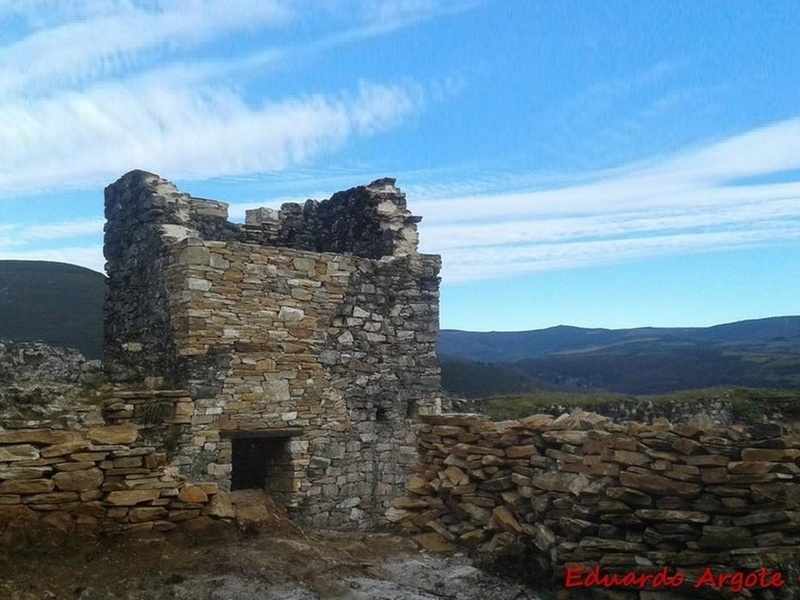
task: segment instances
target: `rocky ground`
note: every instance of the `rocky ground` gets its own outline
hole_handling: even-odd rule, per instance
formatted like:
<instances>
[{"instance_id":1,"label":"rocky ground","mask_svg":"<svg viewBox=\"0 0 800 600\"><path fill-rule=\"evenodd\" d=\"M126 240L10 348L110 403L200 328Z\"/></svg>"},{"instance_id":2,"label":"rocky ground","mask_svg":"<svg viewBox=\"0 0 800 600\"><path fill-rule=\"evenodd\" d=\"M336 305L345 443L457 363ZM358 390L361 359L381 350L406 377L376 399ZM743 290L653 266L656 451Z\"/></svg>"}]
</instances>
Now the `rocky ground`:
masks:
<instances>
[{"instance_id":1,"label":"rocky ground","mask_svg":"<svg viewBox=\"0 0 800 600\"><path fill-rule=\"evenodd\" d=\"M535 600L541 597L518 583L495 577L476 568L465 554L425 554L409 539L387 533L331 532L306 532L294 526L279 510L254 501L252 510L238 523L217 531L152 536L136 540L97 538L51 538L33 544L20 538L0 552L0 597L12 600L280 600L307 600L330 599L353 600Z\"/></svg>"}]
</instances>

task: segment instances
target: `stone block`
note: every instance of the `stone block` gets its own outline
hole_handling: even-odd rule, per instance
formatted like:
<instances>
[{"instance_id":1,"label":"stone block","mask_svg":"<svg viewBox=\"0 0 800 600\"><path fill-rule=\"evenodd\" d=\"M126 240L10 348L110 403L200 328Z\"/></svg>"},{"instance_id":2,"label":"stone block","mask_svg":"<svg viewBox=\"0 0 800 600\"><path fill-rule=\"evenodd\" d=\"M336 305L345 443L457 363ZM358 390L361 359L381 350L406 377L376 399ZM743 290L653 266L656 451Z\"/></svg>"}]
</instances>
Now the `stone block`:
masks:
<instances>
[{"instance_id":1,"label":"stone block","mask_svg":"<svg viewBox=\"0 0 800 600\"><path fill-rule=\"evenodd\" d=\"M286 306L281 306L278 315L278 319L288 322L297 322L302 320L305 316L305 312L303 309Z\"/></svg>"},{"instance_id":2,"label":"stone block","mask_svg":"<svg viewBox=\"0 0 800 600\"><path fill-rule=\"evenodd\" d=\"M518 445L507 447L505 450L506 457L510 459L525 458L538 454L535 445Z\"/></svg>"},{"instance_id":3,"label":"stone block","mask_svg":"<svg viewBox=\"0 0 800 600\"><path fill-rule=\"evenodd\" d=\"M91 468L86 470L64 471L55 474L52 479L56 487L60 490L64 491L83 492L99 488L104 479L104 474L99 468Z\"/></svg>"},{"instance_id":4,"label":"stone block","mask_svg":"<svg viewBox=\"0 0 800 600\"><path fill-rule=\"evenodd\" d=\"M0 431L0 444L26 444L53 445L76 441L80 439L80 434L75 432L55 430L44 428L42 429L25 429Z\"/></svg>"},{"instance_id":5,"label":"stone block","mask_svg":"<svg viewBox=\"0 0 800 600\"><path fill-rule=\"evenodd\" d=\"M108 426L89 429L88 436L91 441L96 444L106 445L129 444L135 441L138 437L138 428L133 425L112 425Z\"/></svg>"},{"instance_id":6,"label":"stone block","mask_svg":"<svg viewBox=\"0 0 800 600\"><path fill-rule=\"evenodd\" d=\"M105 499L106 504L112 506L132 506L157 499L160 495L160 490L120 490L118 491L111 491Z\"/></svg>"},{"instance_id":7,"label":"stone block","mask_svg":"<svg viewBox=\"0 0 800 600\"><path fill-rule=\"evenodd\" d=\"M17 445L0 446L0 462L12 462L29 460L33 460L39 458L39 450L34 446L27 444L21 444Z\"/></svg>"},{"instance_id":8,"label":"stone block","mask_svg":"<svg viewBox=\"0 0 800 600\"><path fill-rule=\"evenodd\" d=\"M40 454L42 458L53 458L72 454L87 449L89 446L89 441L79 440L50 446L42 448Z\"/></svg>"},{"instance_id":9,"label":"stone block","mask_svg":"<svg viewBox=\"0 0 800 600\"><path fill-rule=\"evenodd\" d=\"M709 522L711 518L709 514L697 511L675 510L643 509L638 509L634 514L641 519L645 521L667 522L674 523L696 523L701 524Z\"/></svg>"},{"instance_id":10,"label":"stone block","mask_svg":"<svg viewBox=\"0 0 800 600\"><path fill-rule=\"evenodd\" d=\"M95 467L95 462L87 462L68 462L56 464L55 463L54 468L58 471L75 471L86 470Z\"/></svg>"},{"instance_id":11,"label":"stone block","mask_svg":"<svg viewBox=\"0 0 800 600\"><path fill-rule=\"evenodd\" d=\"M169 520L172 522L181 522L191 520L199 517L201 513L201 509L169 509Z\"/></svg>"},{"instance_id":12,"label":"stone block","mask_svg":"<svg viewBox=\"0 0 800 600\"><path fill-rule=\"evenodd\" d=\"M493 509L491 518L505 530L518 534L523 532L517 519L508 507L504 505L501 505Z\"/></svg>"},{"instance_id":13,"label":"stone block","mask_svg":"<svg viewBox=\"0 0 800 600\"><path fill-rule=\"evenodd\" d=\"M187 485L179 488L178 499L181 502L205 504L208 500L208 496L204 490L200 487L195 485Z\"/></svg>"},{"instance_id":14,"label":"stone block","mask_svg":"<svg viewBox=\"0 0 800 600\"><path fill-rule=\"evenodd\" d=\"M46 478L52 471L52 467L48 466L38 467L31 467L13 466L15 463L11 463L12 466L0 466L0 480L38 479Z\"/></svg>"},{"instance_id":15,"label":"stone block","mask_svg":"<svg viewBox=\"0 0 800 600\"><path fill-rule=\"evenodd\" d=\"M169 512L164 507L133 507L128 510L128 520L133 523L153 521L165 519L169 516Z\"/></svg>"},{"instance_id":16,"label":"stone block","mask_svg":"<svg viewBox=\"0 0 800 600\"><path fill-rule=\"evenodd\" d=\"M755 525L760 525L786 522L791 520L796 517L798 513L782 510L768 510L766 511L761 511L738 517L734 517L732 520L733 525L739 527L747 527Z\"/></svg>"},{"instance_id":17,"label":"stone block","mask_svg":"<svg viewBox=\"0 0 800 600\"><path fill-rule=\"evenodd\" d=\"M577 430L556 430L552 431L546 431L542 433L542 437L547 443L562 444L568 444L577 446L582 444L587 439L588 431Z\"/></svg>"},{"instance_id":18,"label":"stone block","mask_svg":"<svg viewBox=\"0 0 800 600\"><path fill-rule=\"evenodd\" d=\"M60 504L70 502L74 502L80 499L78 494L74 492L52 492L50 493L27 495L22 501L26 504Z\"/></svg>"},{"instance_id":19,"label":"stone block","mask_svg":"<svg viewBox=\"0 0 800 600\"><path fill-rule=\"evenodd\" d=\"M49 493L54 490L55 485L52 479L27 479L25 480L10 480L0 483L0 494L34 494Z\"/></svg>"},{"instance_id":20,"label":"stone block","mask_svg":"<svg viewBox=\"0 0 800 600\"><path fill-rule=\"evenodd\" d=\"M142 457L136 456L116 458L113 461L113 466L115 469L126 468L137 468L142 467Z\"/></svg>"},{"instance_id":21,"label":"stone block","mask_svg":"<svg viewBox=\"0 0 800 600\"><path fill-rule=\"evenodd\" d=\"M674 480L657 475L638 474L626 472L621 472L619 478L620 482L623 486L639 490L647 494L666 495L693 496L699 494L702 488L698 484Z\"/></svg>"},{"instance_id":22,"label":"stone block","mask_svg":"<svg viewBox=\"0 0 800 600\"><path fill-rule=\"evenodd\" d=\"M741 453L741 457L742 461L764 461L775 462L784 461L793 462L800 458L800 449L796 448L766 449L768 448L744 448Z\"/></svg>"},{"instance_id":23,"label":"stone block","mask_svg":"<svg viewBox=\"0 0 800 600\"><path fill-rule=\"evenodd\" d=\"M204 514L213 517L225 519L233 519L235 516L235 509L231 501L229 493L221 492L212 496L212 497Z\"/></svg>"}]
</instances>

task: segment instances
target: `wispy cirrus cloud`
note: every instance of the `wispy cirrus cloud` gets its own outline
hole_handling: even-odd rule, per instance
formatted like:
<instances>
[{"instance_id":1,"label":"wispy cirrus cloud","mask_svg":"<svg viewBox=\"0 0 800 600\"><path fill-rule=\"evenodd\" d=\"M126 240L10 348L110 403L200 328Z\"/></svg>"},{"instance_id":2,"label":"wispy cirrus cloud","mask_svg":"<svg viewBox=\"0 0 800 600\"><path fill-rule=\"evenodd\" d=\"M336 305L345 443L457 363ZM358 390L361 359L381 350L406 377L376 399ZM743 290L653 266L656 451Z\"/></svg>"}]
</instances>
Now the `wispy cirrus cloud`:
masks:
<instances>
[{"instance_id":1,"label":"wispy cirrus cloud","mask_svg":"<svg viewBox=\"0 0 800 600\"><path fill-rule=\"evenodd\" d=\"M73 245L39 249L17 251L11 252L0 249L0 260L24 260L60 262L82 266L98 272L103 273L105 268L105 262L103 256L103 248L101 243L87 245Z\"/></svg>"},{"instance_id":2,"label":"wispy cirrus cloud","mask_svg":"<svg viewBox=\"0 0 800 600\"><path fill-rule=\"evenodd\" d=\"M0 3L0 20L15 23L13 39L0 41L0 147L4 147L4 160L0 166L0 194L11 196L68 187L96 186L136 166L168 173L176 180L279 171L308 162L359 137L372 136L394 128L427 104L427 97L440 95L435 81L429 89L414 82L349 81L338 91L295 93L290 96L250 94L248 84L273 68L286 68L293 58L385 33L469 4L401 2L389 13L368 0L352 3L352 20L345 24L328 14L331 31L321 36L307 23L310 14L326 14L314 1L298 3L275 0L242 0L233 11L228 3L217 0L118 2L62 2ZM222 56L216 43L233 37L250 40L244 49L229 45Z\"/></svg>"},{"instance_id":3,"label":"wispy cirrus cloud","mask_svg":"<svg viewBox=\"0 0 800 600\"><path fill-rule=\"evenodd\" d=\"M758 247L800 241L800 118L793 118L655 161L603 172L582 174L577 185L541 183L538 187L491 195L478 183L479 194L437 197L436 187L429 188L429 198L412 204L414 210L425 216L422 231L425 251L443 253L445 280L451 282L475 280L539 271L607 264L658 256Z\"/></svg>"},{"instance_id":4,"label":"wispy cirrus cloud","mask_svg":"<svg viewBox=\"0 0 800 600\"><path fill-rule=\"evenodd\" d=\"M100 272L104 270L104 259L101 241L105 219L81 219L44 224L6 223L0 224L0 260L46 260L80 265Z\"/></svg>"},{"instance_id":5,"label":"wispy cirrus cloud","mask_svg":"<svg viewBox=\"0 0 800 600\"><path fill-rule=\"evenodd\" d=\"M423 97L416 88L362 82L354 92L334 96L316 95L253 106L232 92L207 89L184 90L168 86L103 85L82 93L25 103L7 103L0 115L0 145L11 149L0 166L0 194L96 184L138 166L167 173L179 180L285 169L337 147L354 137L371 135L392 127L419 107Z\"/></svg>"},{"instance_id":6,"label":"wispy cirrus cloud","mask_svg":"<svg viewBox=\"0 0 800 600\"><path fill-rule=\"evenodd\" d=\"M27 245L36 242L72 238L86 236L95 236L102 233L105 221L104 219L83 219L45 224L27 224L3 223L0 227L0 250Z\"/></svg>"},{"instance_id":7,"label":"wispy cirrus cloud","mask_svg":"<svg viewBox=\"0 0 800 600\"><path fill-rule=\"evenodd\" d=\"M177 58L186 48L197 47L235 31L284 25L291 19L291 12L284 2L243 0L234 11L226 3L197 1L179 2L113 2L106 5L99 3L34 3L19 8L17 14L33 27L15 42L0 48L0 94L21 90L34 92L51 89L77 88L86 82L117 76L124 76L171 56Z\"/></svg>"}]
</instances>

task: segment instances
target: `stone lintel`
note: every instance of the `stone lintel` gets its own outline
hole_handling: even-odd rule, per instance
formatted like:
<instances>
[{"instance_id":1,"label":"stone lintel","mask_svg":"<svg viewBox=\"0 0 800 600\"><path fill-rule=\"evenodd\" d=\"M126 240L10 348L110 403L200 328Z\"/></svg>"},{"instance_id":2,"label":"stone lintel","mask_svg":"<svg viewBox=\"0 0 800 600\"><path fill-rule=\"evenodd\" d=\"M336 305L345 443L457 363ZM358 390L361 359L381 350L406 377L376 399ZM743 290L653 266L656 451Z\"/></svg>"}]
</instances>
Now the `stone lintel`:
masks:
<instances>
[{"instance_id":1,"label":"stone lintel","mask_svg":"<svg viewBox=\"0 0 800 600\"><path fill-rule=\"evenodd\" d=\"M220 438L235 439L273 438L294 437L301 436L304 431L302 427L288 427L284 428L278 428L258 430L242 430L220 431Z\"/></svg>"}]
</instances>

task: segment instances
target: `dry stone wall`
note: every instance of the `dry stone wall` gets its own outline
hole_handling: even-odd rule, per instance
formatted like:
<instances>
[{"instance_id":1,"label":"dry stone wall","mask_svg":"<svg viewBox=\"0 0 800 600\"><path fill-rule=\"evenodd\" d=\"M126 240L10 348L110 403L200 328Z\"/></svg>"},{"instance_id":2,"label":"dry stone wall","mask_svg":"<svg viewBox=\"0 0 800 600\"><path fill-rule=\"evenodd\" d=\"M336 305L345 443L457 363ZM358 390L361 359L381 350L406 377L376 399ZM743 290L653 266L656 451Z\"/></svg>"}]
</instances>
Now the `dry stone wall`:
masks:
<instances>
[{"instance_id":1,"label":"dry stone wall","mask_svg":"<svg viewBox=\"0 0 800 600\"><path fill-rule=\"evenodd\" d=\"M292 515L312 525L367 527L380 521L389 501L404 491L408 470L416 455L411 424L418 413L434 411L439 391L439 368L434 349L438 330L439 257L417 253L417 218L408 211L404 195L389 178L333 195L332 199L248 212L246 225L228 223L225 203L190 197L156 175L136 170L106 188L106 252L109 287L106 315L105 363L109 374L117 382L149 381L187 389L193 403L171 463L196 481L215 480L222 489L248 484L245 471L263 458L268 462L267 489L280 497Z\"/></svg>"},{"instance_id":2,"label":"dry stone wall","mask_svg":"<svg viewBox=\"0 0 800 600\"><path fill-rule=\"evenodd\" d=\"M178 425L184 418L179 411L169 410L160 416L148 418L147 406L166 404L171 407L191 402L186 391L154 391L118 392L104 403L104 410L95 402L75 402L73 412L84 414L83 422L60 420L56 411L25 423L5 420L0 431L0 543L12 544L38 533L37 525L65 534L168 532L181 526L197 529L208 527L212 518L229 518L233 516L215 482L191 483L173 466L168 465L168 448L153 446L151 438L156 421L162 426ZM103 419L102 412L117 416L115 425ZM129 408L130 419L119 418Z\"/></svg>"},{"instance_id":3,"label":"dry stone wall","mask_svg":"<svg viewBox=\"0 0 800 600\"><path fill-rule=\"evenodd\" d=\"M761 569L796 568L800 549L800 437L783 435L779 426L749 430L743 426L717 426L707 418L674 425L662 418L649 425L634 423L617 424L594 413L578 412L563 416L537 415L516 421L492 422L476 415L426 415L416 427L420 454L405 496L396 500L386 516L431 548L462 544L491 552L521 541L534 547L543 570L551 572L563 586L567 572L589 574L596 566L604 573L657 573L663 570L684 575L686 597L714 591L710 586L693 587L708 569L730 574ZM764 593L793 597L797 583L788 571L781 571L787 586ZM629 586L613 597L662 598L666 590L633 592ZM576 588L566 598L591 590ZM595 582L595 593L606 590Z\"/></svg>"}]
</instances>

